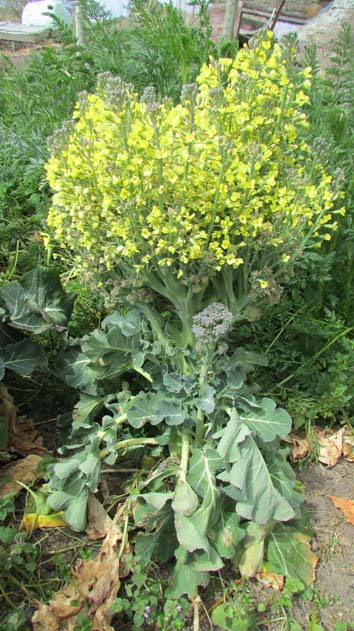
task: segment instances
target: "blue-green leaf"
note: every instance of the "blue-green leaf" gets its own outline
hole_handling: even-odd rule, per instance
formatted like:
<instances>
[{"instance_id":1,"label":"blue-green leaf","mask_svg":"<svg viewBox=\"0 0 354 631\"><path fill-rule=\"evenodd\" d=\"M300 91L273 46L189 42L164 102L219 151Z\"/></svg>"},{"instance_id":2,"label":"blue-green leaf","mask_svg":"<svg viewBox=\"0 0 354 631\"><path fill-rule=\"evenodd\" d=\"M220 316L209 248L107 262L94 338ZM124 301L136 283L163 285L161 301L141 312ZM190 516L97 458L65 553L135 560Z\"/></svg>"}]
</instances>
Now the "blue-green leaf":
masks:
<instances>
[{"instance_id":1,"label":"blue-green leaf","mask_svg":"<svg viewBox=\"0 0 354 631\"><path fill-rule=\"evenodd\" d=\"M23 275L20 279L6 284L0 288L0 294L6 305L12 326L19 329L29 331L35 334L40 334L55 326L59 330L67 328L68 322L72 312L75 296L67 294L61 286L58 275L54 272L38 268Z\"/></svg>"},{"instance_id":2,"label":"blue-green leaf","mask_svg":"<svg viewBox=\"0 0 354 631\"><path fill-rule=\"evenodd\" d=\"M200 396L197 401L197 405L207 414L211 414L215 408L215 402L214 398L215 390L211 385L205 384L203 388Z\"/></svg>"},{"instance_id":3,"label":"blue-green leaf","mask_svg":"<svg viewBox=\"0 0 354 631\"><path fill-rule=\"evenodd\" d=\"M121 331L126 337L130 337L140 332L142 327L142 316L138 310L133 309L125 315L121 315L118 311L113 312L112 314L104 319L102 323L102 326L109 329L117 325Z\"/></svg>"},{"instance_id":4,"label":"blue-green leaf","mask_svg":"<svg viewBox=\"0 0 354 631\"><path fill-rule=\"evenodd\" d=\"M243 499L237 502L236 509L237 513L243 518L254 521L258 524L265 524L272 519L282 521L286 521L294 517L295 513L288 501L282 496L275 486L261 452L251 435L244 441L238 444L236 448L238 451L239 456L233 464L229 473L230 483L241 491Z\"/></svg>"},{"instance_id":5,"label":"blue-green leaf","mask_svg":"<svg viewBox=\"0 0 354 631\"><path fill-rule=\"evenodd\" d=\"M8 344L0 350L0 380L4 374L6 368L22 375L29 375L37 368L42 367L47 365L47 358L42 348L35 343L28 339L24 339L20 341L10 344Z\"/></svg>"},{"instance_id":6,"label":"blue-green leaf","mask_svg":"<svg viewBox=\"0 0 354 631\"><path fill-rule=\"evenodd\" d=\"M242 422L246 424L249 429L259 434L263 441L267 442L271 442L278 436L284 439L290 431L292 423L290 415L282 408L276 409L276 404L271 398L263 398L256 406L253 402L247 411L240 412Z\"/></svg>"}]
</instances>

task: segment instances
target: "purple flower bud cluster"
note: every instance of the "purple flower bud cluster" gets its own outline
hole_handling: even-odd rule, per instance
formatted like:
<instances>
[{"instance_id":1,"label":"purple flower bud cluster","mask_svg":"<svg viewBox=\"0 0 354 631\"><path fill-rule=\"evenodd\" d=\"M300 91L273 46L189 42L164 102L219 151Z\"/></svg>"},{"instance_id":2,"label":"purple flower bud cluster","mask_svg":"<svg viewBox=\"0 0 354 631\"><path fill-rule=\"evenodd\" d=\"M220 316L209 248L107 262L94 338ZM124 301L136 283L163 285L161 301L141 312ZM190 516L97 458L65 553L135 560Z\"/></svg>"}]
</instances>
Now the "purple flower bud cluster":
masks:
<instances>
[{"instance_id":1,"label":"purple flower bud cluster","mask_svg":"<svg viewBox=\"0 0 354 631\"><path fill-rule=\"evenodd\" d=\"M158 109L159 105L157 97L155 88L153 86L149 86L145 88L141 97L141 102L145 103L146 107L149 112L154 112Z\"/></svg>"},{"instance_id":2,"label":"purple flower bud cluster","mask_svg":"<svg viewBox=\"0 0 354 631\"><path fill-rule=\"evenodd\" d=\"M226 334L231 329L233 318L232 313L221 303L213 303L202 311L194 316L192 330L196 339L196 348L197 352L201 352L204 345L212 344L220 337Z\"/></svg>"},{"instance_id":3,"label":"purple flower bud cluster","mask_svg":"<svg viewBox=\"0 0 354 631\"><path fill-rule=\"evenodd\" d=\"M134 91L133 85L123 81L120 77L114 76L109 72L99 73L97 80L97 93L104 98L108 106L115 110L119 111L123 109L124 104Z\"/></svg>"},{"instance_id":4,"label":"purple flower bud cluster","mask_svg":"<svg viewBox=\"0 0 354 631\"><path fill-rule=\"evenodd\" d=\"M181 95L181 101L183 104L187 102L194 102L198 94L198 88L197 84L193 83L189 84L186 84L182 86Z\"/></svg>"}]
</instances>

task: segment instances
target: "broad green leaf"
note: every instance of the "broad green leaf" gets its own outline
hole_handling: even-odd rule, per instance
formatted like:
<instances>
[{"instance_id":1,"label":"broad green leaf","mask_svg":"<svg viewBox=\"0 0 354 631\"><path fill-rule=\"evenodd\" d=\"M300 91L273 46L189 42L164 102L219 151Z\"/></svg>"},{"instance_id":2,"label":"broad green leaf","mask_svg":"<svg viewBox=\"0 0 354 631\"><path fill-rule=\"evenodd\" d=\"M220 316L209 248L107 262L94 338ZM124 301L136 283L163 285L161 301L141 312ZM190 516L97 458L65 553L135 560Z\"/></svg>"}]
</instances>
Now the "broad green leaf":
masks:
<instances>
[{"instance_id":1,"label":"broad green leaf","mask_svg":"<svg viewBox=\"0 0 354 631\"><path fill-rule=\"evenodd\" d=\"M72 498L64 511L64 517L65 521L69 524L74 531L79 532L85 529L86 524L87 510L87 505L89 493L89 489L85 488L78 496Z\"/></svg>"},{"instance_id":2,"label":"broad green leaf","mask_svg":"<svg viewBox=\"0 0 354 631\"><path fill-rule=\"evenodd\" d=\"M267 529L253 522L247 524L245 528L246 534L242 547L242 555L238 562L239 569L242 576L253 577L261 570L264 556L264 544L267 533Z\"/></svg>"},{"instance_id":3,"label":"broad green leaf","mask_svg":"<svg viewBox=\"0 0 354 631\"><path fill-rule=\"evenodd\" d=\"M138 310L133 309L123 316L119 312L115 311L109 316L104 319L102 323L102 326L109 329L117 325L121 331L126 337L130 337L141 332L142 324L142 316Z\"/></svg>"},{"instance_id":4,"label":"broad green leaf","mask_svg":"<svg viewBox=\"0 0 354 631\"><path fill-rule=\"evenodd\" d=\"M142 391L130 400L126 407L128 421L134 428L140 428L148 422L154 426L165 420L168 425L180 425L185 419L185 415L180 402L163 393L154 393L150 392L146 393Z\"/></svg>"},{"instance_id":5,"label":"broad green leaf","mask_svg":"<svg viewBox=\"0 0 354 631\"><path fill-rule=\"evenodd\" d=\"M187 565L191 568L199 572L208 572L220 570L224 565L224 563L219 555L213 547L213 546L209 544L209 548L207 552L201 550L197 550L192 553L188 555Z\"/></svg>"},{"instance_id":6,"label":"broad green leaf","mask_svg":"<svg viewBox=\"0 0 354 631\"><path fill-rule=\"evenodd\" d=\"M230 370L228 365L225 371L226 375L226 394L231 393L233 394L235 390L236 391L240 390L244 383L245 379L245 371L241 368L235 367L233 366Z\"/></svg>"},{"instance_id":7,"label":"broad green leaf","mask_svg":"<svg viewBox=\"0 0 354 631\"><path fill-rule=\"evenodd\" d=\"M190 552L198 549L202 549L208 552L209 548L209 543L207 537L200 533L198 526L194 524L192 520L184 515L176 513L175 516L175 527L178 541L184 548Z\"/></svg>"},{"instance_id":8,"label":"broad green leaf","mask_svg":"<svg viewBox=\"0 0 354 631\"><path fill-rule=\"evenodd\" d=\"M142 564L146 565L153 559L165 563L172 558L175 550L178 545L178 542L173 531L173 521L152 533L146 534L140 534L136 537L134 549L134 553Z\"/></svg>"},{"instance_id":9,"label":"broad green leaf","mask_svg":"<svg viewBox=\"0 0 354 631\"><path fill-rule=\"evenodd\" d=\"M54 327L60 330L66 328L72 312L75 296L67 294L61 286L58 276L55 272L41 269L36 269L23 275L20 280L8 283L0 288L0 294L6 305L11 322L12 327L38 334L42 333Z\"/></svg>"},{"instance_id":10,"label":"broad green leaf","mask_svg":"<svg viewBox=\"0 0 354 631\"><path fill-rule=\"evenodd\" d=\"M153 533L145 534L139 533L136 538L134 548L135 555L139 561L143 566L148 565L151 561L154 551L159 539L160 535L159 531Z\"/></svg>"},{"instance_id":11,"label":"broad green leaf","mask_svg":"<svg viewBox=\"0 0 354 631\"><path fill-rule=\"evenodd\" d=\"M217 450L220 455L226 462L231 463L239 458L238 444L243 441L251 434L251 430L245 425L241 423L240 418L236 410L234 408L231 412L231 416L229 421L225 428L213 436L216 438L220 438L218 445Z\"/></svg>"},{"instance_id":12,"label":"broad green leaf","mask_svg":"<svg viewBox=\"0 0 354 631\"><path fill-rule=\"evenodd\" d=\"M57 463L54 467L54 473L60 480L64 481L77 472L80 466L81 462L80 458L71 458L65 461Z\"/></svg>"},{"instance_id":13,"label":"broad green leaf","mask_svg":"<svg viewBox=\"0 0 354 631\"><path fill-rule=\"evenodd\" d=\"M300 518L300 505L304 502L305 498L304 494L298 491L299 484L294 471L289 463L286 459L288 453L288 449L281 449L277 446L274 450L265 451L264 456L272 481L275 487L280 493L289 503L295 511L295 516Z\"/></svg>"},{"instance_id":14,"label":"broad green leaf","mask_svg":"<svg viewBox=\"0 0 354 631\"><path fill-rule=\"evenodd\" d=\"M196 596L198 586L205 587L208 585L210 578L210 574L207 572L196 571L186 564L187 556L179 554L180 550L177 550L175 554L177 559L177 562L175 566L169 586L165 592L165 597L169 598L178 599L184 594L186 594L190 597Z\"/></svg>"},{"instance_id":15,"label":"broad green leaf","mask_svg":"<svg viewBox=\"0 0 354 631\"><path fill-rule=\"evenodd\" d=\"M123 334L118 326L114 326L107 333L101 330L96 330L90 335L83 338L82 345L82 351L86 357L91 361L90 366L96 370L98 380L109 379L122 374L131 368L133 363L132 356L139 348L139 342L136 336L127 337Z\"/></svg>"},{"instance_id":16,"label":"broad green leaf","mask_svg":"<svg viewBox=\"0 0 354 631\"><path fill-rule=\"evenodd\" d=\"M83 423L84 421L93 419L98 411L100 411L104 406L105 402L107 398L106 395L100 396L96 396L88 394L82 393L79 400L76 404L74 408L73 415L74 420L77 422Z\"/></svg>"},{"instance_id":17,"label":"broad green leaf","mask_svg":"<svg viewBox=\"0 0 354 631\"><path fill-rule=\"evenodd\" d=\"M267 367L269 362L268 363L268 358L264 355L250 351L240 347L234 353L232 357L232 366L239 366L247 368L251 368L255 366L262 366Z\"/></svg>"},{"instance_id":18,"label":"broad green leaf","mask_svg":"<svg viewBox=\"0 0 354 631\"><path fill-rule=\"evenodd\" d=\"M252 436L248 436L245 441L239 443L235 449L238 449L239 457L234 463L229 473L230 483L240 490L244 499L239 501L236 506L237 513L243 518L254 521L258 524L265 524L272 519L280 521L286 521L294 517L295 513L288 501L279 493L274 484L261 452Z\"/></svg>"},{"instance_id":19,"label":"broad green leaf","mask_svg":"<svg viewBox=\"0 0 354 631\"><path fill-rule=\"evenodd\" d=\"M271 442L278 436L284 439L290 431L292 423L290 415L282 408L276 409L276 404L271 398L263 398L257 405L257 408L253 402L249 410L245 412L240 412L241 421L250 429L254 432L258 433L264 442Z\"/></svg>"},{"instance_id":20,"label":"broad green leaf","mask_svg":"<svg viewBox=\"0 0 354 631\"><path fill-rule=\"evenodd\" d=\"M169 392L178 393L183 389L185 379L183 375L179 375L178 373L163 373L163 383L166 388Z\"/></svg>"},{"instance_id":21,"label":"broad green leaf","mask_svg":"<svg viewBox=\"0 0 354 631\"><path fill-rule=\"evenodd\" d=\"M318 561L317 557L312 551L310 545L310 537L292 527L287 525L278 525L272 532L267 541L266 548L267 570L273 572L278 573L290 578L299 579L306 588L315 581L315 569Z\"/></svg>"},{"instance_id":22,"label":"broad green leaf","mask_svg":"<svg viewBox=\"0 0 354 631\"><path fill-rule=\"evenodd\" d=\"M155 510L159 510L164 507L167 501L173 499L173 492L167 492L163 493L155 492L149 492L151 493L141 494L138 497L143 499L148 505L152 506Z\"/></svg>"},{"instance_id":23,"label":"broad green leaf","mask_svg":"<svg viewBox=\"0 0 354 631\"><path fill-rule=\"evenodd\" d=\"M135 524L139 527L146 526L147 521L152 517L156 517L156 510L153 506L148 504L143 500L138 498L138 500L135 504L133 510L133 515Z\"/></svg>"},{"instance_id":24,"label":"broad green leaf","mask_svg":"<svg viewBox=\"0 0 354 631\"><path fill-rule=\"evenodd\" d=\"M187 481L179 480L177 483L175 491L173 498L172 507L175 512L183 515L188 516L192 514L197 509L199 502L197 494L193 490Z\"/></svg>"},{"instance_id":25,"label":"broad green leaf","mask_svg":"<svg viewBox=\"0 0 354 631\"><path fill-rule=\"evenodd\" d=\"M29 375L37 368L42 367L47 365L47 359L45 353L41 347L29 339L22 339L24 340L7 345L0 350L0 379L2 378L6 368L22 375Z\"/></svg>"},{"instance_id":26,"label":"broad green leaf","mask_svg":"<svg viewBox=\"0 0 354 631\"><path fill-rule=\"evenodd\" d=\"M197 405L207 414L211 414L215 408L215 402L214 398L215 390L211 385L205 384L203 388L200 396L197 401Z\"/></svg>"},{"instance_id":27,"label":"broad green leaf","mask_svg":"<svg viewBox=\"0 0 354 631\"><path fill-rule=\"evenodd\" d=\"M100 479L101 469L100 459L92 453L88 453L87 457L84 460L79 467L80 471L84 474L86 479L86 483L91 492L96 492L98 485Z\"/></svg>"},{"instance_id":28,"label":"broad green leaf","mask_svg":"<svg viewBox=\"0 0 354 631\"><path fill-rule=\"evenodd\" d=\"M97 386L98 377L97 370L91 366L90 360L80 351L78 347L70 347L58 355L58 366L61 374L66 383L72 387L89 395L97 395L98 391Z\"/></svg>"},{"instance_id":29,"label":"broad green leaf","mask_svg":"<svg viewBox=\"0 0 354 631\"><path fill-rule=\"evenodd\" d=\"M72 496L67 493L63 491L58 490L53 493L49 496L47 500L50 507L55 511L59 511L65 508L71 500Z\"/></svg>"},{"instance_id":30,"label":"broad green leaf","mask_svg":"<svg viewBox=\"0 0 354 631\"><path fill-rule=\"evenodd\" d=\"M240 527L240 517L234 512L222 513L220 521L216 524L212 530L211 537L213 545L221 557L231 559L234 555L236 547L245 537L245 530Z\"/></svg>"},{"instance_id":31,"label":"broad green leaf","mask_svg":"<svg viewBox=\"0 0 354 631\"><path fill-rule=\"evenodd\" d=\"M207 447L204 449L195 449L189 463L188 482L197 494L205 499L211 506L215 506L219 493L217 488L215 475L218 470L223 468L224 463L216 450Z\"/></svg>"}]
</instances>

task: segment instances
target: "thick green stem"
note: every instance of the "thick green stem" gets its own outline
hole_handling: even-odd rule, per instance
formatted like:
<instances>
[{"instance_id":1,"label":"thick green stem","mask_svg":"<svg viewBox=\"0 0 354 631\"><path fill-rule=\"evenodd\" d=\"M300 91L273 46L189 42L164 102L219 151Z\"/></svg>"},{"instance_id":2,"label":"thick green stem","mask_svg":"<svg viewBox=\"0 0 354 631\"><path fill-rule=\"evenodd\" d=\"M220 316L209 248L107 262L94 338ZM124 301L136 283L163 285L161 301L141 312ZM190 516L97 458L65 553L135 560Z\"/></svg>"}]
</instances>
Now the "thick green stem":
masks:
<instances>
[{"instance_id":1,"label":"thick green stem","mask_svg":"<svg viewBox=\"0 0 354 631\"><path fill-rule=\"evenodd\" d=\"M195 442L194 440L195 447L201 446L203 441L204 435L204 418L205 418L203 410L199 408L197 412L197 420L195 436ZM201 397L203 393L204 386L206 386L209 363L207 358L204 363L201 370L199 380L199 396Z\"/></svg>"},{"instance_id":2,"label":"thick green stem","mask_svg":"<svg viewBox=\"0 0 354 631\"><path fill-rule=\"evenodd\" d=\"M182 436L182 449L181 453L180 472L180 480L184 482L186 481L187 475L189 455L189 437L187 433L183 433Z\"/></svg>"},{"instance_id":3,"label":"thick green stem","mask_svg":"<svg viewBox=\"0 0 354 631\"><path fill-rule=\"evenodd\" d=\"M117 442L115 446L117 450L124 449L128 449L132 447L136 447L146 445L154 445L158 444L158 441L152 438L130 438ZM101 461L105 459L105 458L110 452L107 448L101 452L99 456Z\"/></svg>"}]
</instances>

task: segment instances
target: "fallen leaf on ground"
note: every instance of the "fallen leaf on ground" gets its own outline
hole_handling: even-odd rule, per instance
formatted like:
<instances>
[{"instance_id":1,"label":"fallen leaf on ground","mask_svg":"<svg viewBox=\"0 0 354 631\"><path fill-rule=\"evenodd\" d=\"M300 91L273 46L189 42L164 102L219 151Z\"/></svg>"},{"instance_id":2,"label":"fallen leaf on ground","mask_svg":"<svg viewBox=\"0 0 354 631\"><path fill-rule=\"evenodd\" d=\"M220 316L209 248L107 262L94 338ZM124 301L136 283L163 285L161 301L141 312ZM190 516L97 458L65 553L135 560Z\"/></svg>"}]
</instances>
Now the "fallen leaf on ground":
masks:
<instances>
[{"instance_id":1,"label":"fallen leaf on ground","mask_svg":"<svg viewBox=\"0 0 354 631\"><path fill-rule=\"evenodd\" d=\"M123 513L123 507L111 523L99 552L93 560L78 560L72 572L72 578L49 604L42 603L32 617L33 631L70 631L74 631L78 621L77 614L82 613L87 614L92 622L92 628L96 631L114 631L110 623L112 616L110 612L113 603L117 595L120 585L120 566L123 561L119 559L119 548L118 543L122 538L121 528L117 524Z\"/></svg>"},{"instance_id":2,"label":"fallen leaf on ground","mask_svg":"<svg viewBox=\"0 0 354 631\"><path fill-rule=\"evenodd\" d=\"M343 438L345 430L344 427L334 432L322 430L316 427L315 429L315 436L319 444L319 461L324 464L328 465L328 467L332 467L336 465L342 454L343 444Z\"/></svg>"},{"instance_id":3,"label":"fallen leaf on ground","mask_svg":"<svg viewBox=\"0 0 354 631\"><path fill-rule=\"evenodd\" d=\"M335 431L331 429L324 429L314 426L311 431L312 436L308 437L304 432L298 435L291 433L287 438L287 442L291 444L291 453L293 460L297 460L306 456L309 451L318 452L318 461L330 467L334 467L338 462L342 455L344 449L345 441L344 437L347 430L343 427Z\"/></svg>"},{"instance_id":4,"label":"fallen leaf on ground","mask_svg":"<svg viewBox=\"0 0 354 631\"><path fill-rule=\"evenodd\" d=\"M337 509L338 508L343 513L346 518L348 522L354 526L354 501L348 498L344 498L335 496L329 496L329 497Z\"/></svg>"},{"instance_id":5,"label":"fallen leaf on ground","mask_svg":"<svg viewBox=\"0 0 354 631\"><path fill-rule=\"evenodd\" d=\"M42 459L39 455L32 454L23 459L20 460L6 468L3 472L4 483L1 487L0 492L0 498L1 498L9 494L17 494L23 490L23 487L18 484L17 480L27 485L42 477L42 473L38 472L38 467Z\"/></svg>"},{"instance_id":6,"label":"fallen leaf on ground","mask_svg":"<svg viewBox=\"0 0 354 631\"><path fill-rule=\"evenodd\" d=\"M309 450L309 442L307 438L305 433L298 435L292 433L288 435L287 440L291 445L291 453L293 460L297 460L305 457Z\"/></svg>"},{"instance_id":7,"label":"fallen leaf on ground","mask_svg":"<svg viewBox=\"0 0 354 631\"><path fill-rule=\"evenodd\" d=\"M269 587L277 591L282 591L284 584L284 575L278 574L265 570L256 574L257 580Z\"/></svg>"},{"instance_id":8,"label":"fallen leaf on ground","mask_svg":"<svg viewBox=\"0 0 354 631\"><path fill-rule=\"evenodd\" d=\"M352 432L348 426L346 426L344 435L343 446L343 450L342 452L345 459L350 462L354 462L354 437Z\"/></svg>"},{"instance_id":9,"label":"fallen leaf on ground","mask_svg":"<svg viewBox=\"0 0 354 631\"><path fill-rule=\"evenodd\" d=\"M34 513L26 513L23 515L22 524L26 532L31 532L34 530L44 528L44 529L62 527L67 527L67 523L63 520L63 516L64 512L60 511L62 512L45 515Z\"/></svg>"}]
</instances>

